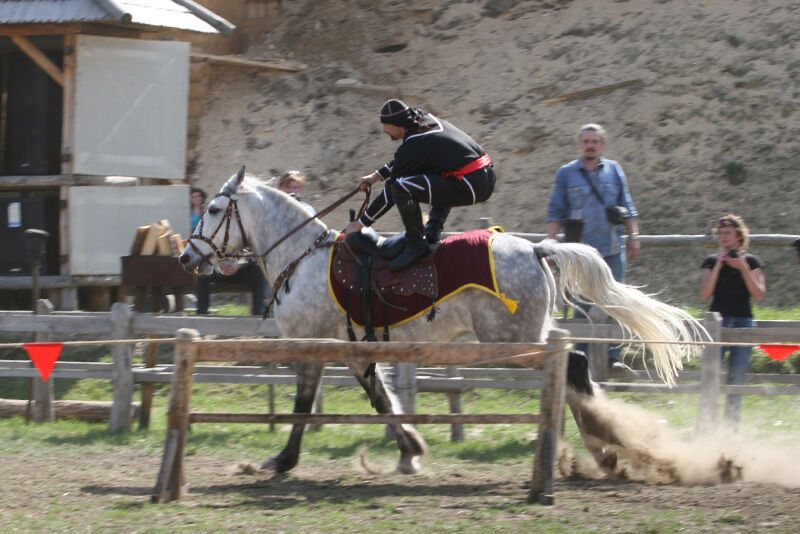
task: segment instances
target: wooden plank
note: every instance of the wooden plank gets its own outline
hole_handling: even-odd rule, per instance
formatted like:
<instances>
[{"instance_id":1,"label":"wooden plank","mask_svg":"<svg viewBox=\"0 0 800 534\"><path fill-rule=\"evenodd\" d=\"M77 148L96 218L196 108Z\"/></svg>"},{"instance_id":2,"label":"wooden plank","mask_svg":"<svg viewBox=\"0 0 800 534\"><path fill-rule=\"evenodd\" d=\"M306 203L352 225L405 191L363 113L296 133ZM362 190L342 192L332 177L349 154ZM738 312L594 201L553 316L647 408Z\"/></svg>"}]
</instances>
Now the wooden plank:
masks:
<instances>
[{"instance_id":1,"label":"wooden plank","mask_svg":"<svg viewBox=\"0 0 800 534\"><path fill-rule=\"evenodd\" d=\"M4 24L0 26L0 36L22 36L45 35L61 35L79 31L82 25L75 23L33 23L31 24Z\"/></svg>"},{"instance_id":2,"label":"wooden plank","mask_svg":"<svg viewBox=\"0 0 800 534\"><path fill-rule=\"evenodd\" d=\"M597 95L610 93L623 88L639 86L643 85L643 79L635 79L612 84L577 91L546 99L540 102L543 104L549 105L585 98Z\"/></svg>"},{"instance_id":3,"label":"wooden plank","mask_svg":"<svg viewBox=\"0 0 800 534\"><path fill-rule=\"evenodd\" d=\"M64 85L64 78L61 69L53 63L51 59L46 55L33 43L26 36L17 35L13 35L9 38L19 48L35 63L50 76L50 78L63 87Z\"/></svg>"},{"instance_id":4,"label":"wooden plank","mask_svg":"<svg viewBox=\"0 0 800 534\"><path fill-rule=\"evenodd\" d=\"M67 288L74 287L100 286L107 287L120 285L120 277L116 275L96 276L44 275L46 276L40 276L40 288L45 289ZM0 276L0 290L20 290L31 289L33 285L33 278L30 276Z\"/></svg>"},{"instance_id":5,"label":"wooden plank","mask_svg":"<svg viewBox=\"0 0 800 534\"><path fill-rule=\"evenodd\" d=\"M762 385L758 386L746 385L723 385L721 388L721 394L756 395L774 396L781 395L800 395L800 386L796 385L782 386L774 386Z\"/></svg>"},{"instance_id":6,"label":"wooden plank","mask_svg":"<svg viewBox=\"0 0 800 534\"><path fill-rule=\"evenodd\" d=\"M132 366L133 354L133 349L131 345L116 344L111 347L113 363L112 383L113 387L113 405L109 420L109 433L130 432L130 419L128 415L133 404L134 386L134 379ZM117 302L112 305L111 314L113 328L111 336L115 339L129 339L131 335L130 323L133 313L131 307L123 303ZM147 349L154 345L150 344Z\"/></svg>"},{"instance_id":7,"label":"wooden plank","mask_svg":"<svg viewBox=\"0 0 800 534\"><path fill-rule=\"evenodd\" d=\"M50 331L54 333L73 334L94 334L109 335L112 329L109 318L74 317L54 315L49 317L42 316L14 317L0 317L0 332L43 332Z\"/></svg>"},{"instance_id":8,"label":"wooden plank","mask_svg":"<svg viewBox=\"0 0 800 534\"><path fill-rule=\"evenodd\" d=\"M191 53L192 59L205 60L212 64L235 67L252 68L263 70L290 72L298 72L308 68L304 64L292 61L261 61L232 56L226 56L197 53Z\"/></svg>"},{"instance_id":9,"label":"wooden plank","mask_svg":"<svg viewBox=\"0 0 800 534\"><path fill-rule=\"evenodd\" d=\"M456 423L467 424L537 424L540 420L539 414L344 414L255 414L215 413L190 413L189 418L191 423L265 423L308 424L318 423L323 424L450 424Z\"/></svg>"},{"instance_id":10,"label":"wooden plank","mask_svg":"<svg viewBox=\"0 0 800 534\"><path fill-rule=\"evenodd\" d=\"M204 335L243 336L256 337L278 337L280 332L274 319L263 320L256 317L203 317L157 316L138 314L132 319L132 327L134 335L151 334L155 335L162 334L172 334L180 328L187 328L196 329Z\"/></svg>"},{"instance_id":11,"label":"wooden plank","mask_svg":"<svg viewBox=\"0 0 800 534\"><path fill-rule=\"evenodd\" d=\"M16 45L35 63L55 82L62 87L64 87L64 75L52 60L48 57L34 44L26 37L22 35L12 35L9 39Z\"/></svg>"},{"instance_id":12,"label":"wooden plank","mask_svg":"<svg viewBox=\"0 0 800 534\"><path fill-rule=\"evenodd\" d=\"M714 432L717 424L720 393L721 352L719 346L712 346L704 348L701 374L701 382L700 407L696 427L697 435L704 435ZM703 324L712 340L717 342L721 337L721 316L715 312L708 312L703 320Z\"/></svg>"},{"instance_id":13,"label":"wooden plank","mask_svg":"<svg viewBox=\"0 0 800 534\"><path fill-rule=\"evenodd\" d=\"M50 376L48 380L43 381L37 372L37 377L32 379L34 406L34 421L39 422L51 422L55 421L54 404L54 377ZM39 299L36 303L36 316L45 316L51 314L53 310L53 306L47 299ZM36 332L34 341L41 342L51 341L53 335L48 331L43 332Z\"/></svg>"},{"instance_id":14,"label":"wooden plank","mask_svg":"<svg viewBox=\"0 0 800 534\"><path fill-rule=\"evenodd\" d=\"M143 383L141 390L141 402L142 408L140 412L140 417L138 426L139 430L147 429L149 428L152 406L152 402L154 394L154 387L152 383ZM158 344L151 343L145 348L144 363L145 369L152 368L157 364ZM176 370L180 369L176 358ZM176 352L178 350L176 345Z\"/></svg>"},{"instance_id":15,"label":"wooden plank","mask_svg":"<svg viewBox=\"0 0 800 534\"><path fill-rule=\"evenodd\" d=\"M540 421L528 501L548 505L554 504L555 463L559 436L561 432L564 414L566 387L566 374L569 343L563 339L569 335L568 330L554 329L549 332L547 343L549 355L546 362L545 372L547 376L542 387Z\"/></svg>"},{"instance_id":16,"label":"wooden plank","mask_svg":"<svg viewBox=\"0 0 800 534\"><path fill-rule=\"evenodd\" d=\"M63 76L62 93L62 124L61 153L62 157L61 170L62 175L68 175L73 181L77 178L72 176L73 164L74 125L75 103L76 73L76 52L77 34L72 32L64 35L62 67ZM99 176L93 179L100 180ZM58 185L71 185L66 183Z\"/></svg>"},{"instance_id":17,"label":"wooden plank","mask_svg":"<svg viewBox=\"0 0 800 534\"><path fill-rule=\"evenodd\" d=\"M667 393L671 394L688 393L697 393L701 391L701 384L681 385L670 387L664 384L656 383L625 383L603 382L598 384L606 391L625 392L652 393Z\"/></svg>"},{"instance_id":18,"label":"wooden plank","mask_svg":"<svg viewBox=\"0 0 800 534\"><path fill-rule=\"evenodd\" d=\"M349 342L333 339L277 339L258 341L198 341L197 361L233 361L248 363L309 361L326 362L358 361L362 363L381 362L421 363L431 365L463 365L479 363L513 363L529 366L542 366L547 356L545 344L539 343L441 343L379 342L371 343Z\"/></svg>"},{"instance_id":19,"label":"wooden plank","mask_svg":"<svg viewBox=\"0 0 800 534\"><path fill-rule=\"evenodd\" d=\"M457 414L462 413L462 398L459 389L459 391L448 393L448 401L450 413ZM464 442L464 429L463 424L453 424L451 427L451 442ZM450 379L456 378L457 379L461 377L458 367L446 367L447 374ZM425 380L417 376L417 384L420 385L420 380Z\"/></svg>"},{"instance_id":20,"label":"wooden plank","mask_svg":"<svg viewBox=\"0 0 800 534\"><path fill-rule=\"evenodd\" d=\"M56 420L79 420L89 422L104 422L108 421L113 403L106 401L86 401L64 400L55 400L53 404ZM0 418L22 416L26 413L27 400L9 399L0 399ZM130 406L129 419L135 418L139 408L138 403Z\"/></svg>"},{"instance_id":21,"label":"wooden plank","mask_svg":"<svg viewBox=\"0 0 800 534\"><path fill-rule=\"evenodd\" d=\"M721 328L722 341L748 343L790 343L800 341L800 328L789 326L776 326L765 328Z\"/></svg>"},{"instance_id":22,"label":"wooden plank","mask_svg":"<svg viewBox=\"0 0 800 534\"><path fill-rule=\"evenodd\" d=\"M195 341L200 336L196 330L182 329L175 334L178 339L175 346L175 359L176 371L173 379L168 408L168 438L165 444L165 448L161 469L156 486L156 497L159 503L180 499L185 491L185 481L183 459L189 425L189 418L191 391L193 379L193 369L196 357L197 345ZM169 451L174 447L174 452Z\"/></svg>"}]
</instances>

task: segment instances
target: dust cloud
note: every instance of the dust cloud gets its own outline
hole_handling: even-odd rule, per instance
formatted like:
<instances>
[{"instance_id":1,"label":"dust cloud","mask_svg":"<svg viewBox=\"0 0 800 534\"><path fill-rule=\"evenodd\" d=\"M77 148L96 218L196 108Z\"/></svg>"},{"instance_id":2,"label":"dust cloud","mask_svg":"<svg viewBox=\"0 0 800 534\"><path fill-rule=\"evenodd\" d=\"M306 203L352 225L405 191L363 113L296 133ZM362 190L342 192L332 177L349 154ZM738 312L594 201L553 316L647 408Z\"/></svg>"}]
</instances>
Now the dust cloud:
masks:
<instances>
[{"instance_id":1,"label":"dust cloud","mask_svg":"<svg viewBox=\"0 0 800 534\"><path fill-rule=\"evenodd\" d=\"M655 484L712 485L738 481L776 484L788 487L800 487L800 441L797 434L778 437L757 437L753 431L722 429L715 433L687 439L646 410L606 396L601 391L592 397L569 393L568 402L581 428L585 444L596 460L596 464L577 456L566 446L562 447L558 466L564 476L594 478L606 477Z\"/></svg>"}]
</instances>

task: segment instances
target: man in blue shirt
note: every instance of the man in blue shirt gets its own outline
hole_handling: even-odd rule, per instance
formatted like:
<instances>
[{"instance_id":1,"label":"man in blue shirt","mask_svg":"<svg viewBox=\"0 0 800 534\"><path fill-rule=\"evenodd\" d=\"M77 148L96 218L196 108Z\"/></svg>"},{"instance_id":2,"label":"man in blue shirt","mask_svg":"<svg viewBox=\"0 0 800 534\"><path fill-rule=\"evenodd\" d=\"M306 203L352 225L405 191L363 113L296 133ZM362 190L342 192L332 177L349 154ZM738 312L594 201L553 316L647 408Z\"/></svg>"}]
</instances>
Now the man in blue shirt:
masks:
<instances>
[{"instance_id":1,"label":"man in blue shirt","mask_svg":"<svg viewBox=\"0 0 800 534\"><path fill-rule=\"evenodd\" d=\"M639 253L638 213L634 205L622 167L615 161L604 158L606 130L598 124L587 124L581 127L577 135L577 142L581 157L564 165L557 171L547 213L547 233L549 238L555 238L565 221L582 221L582 233L580 241L597 249L611 269L614 278L621 283L625 281L627 259L633 260ZM625 206L629 215L624 224L611 224L607 219L606 206ZM627 231L627 243L623 247L623 229ZM616 358L616 354L611 353L612 363Z\"/></svg>"}]
</instances>

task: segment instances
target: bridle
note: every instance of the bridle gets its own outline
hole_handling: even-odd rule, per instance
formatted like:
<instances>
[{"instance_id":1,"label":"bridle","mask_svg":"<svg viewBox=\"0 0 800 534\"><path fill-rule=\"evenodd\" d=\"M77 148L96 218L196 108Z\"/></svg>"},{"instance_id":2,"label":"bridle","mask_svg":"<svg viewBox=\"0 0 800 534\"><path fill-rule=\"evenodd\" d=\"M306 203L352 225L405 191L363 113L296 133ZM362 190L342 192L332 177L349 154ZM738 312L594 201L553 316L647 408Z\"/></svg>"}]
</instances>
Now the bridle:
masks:
<instances>
[{"instance_id":1,"label":"bridle","mask_svg":"<svg viewBox=\"0 0 800 534\"><path fill-rule=\"evenodd\" d=\"M241 219L240 211L238 205L238 195L225 192L221 192L216 194L214 198L221 197L227 197L229 201L224 214L215 230L213 232L210 237L203 236L203 227L205 217L201 218L200 222L196 230L188 240L188 244L202 259L201 263L206 262L212 265L210 259L212 255L216 256L218 260L235 257L238 258L247 256L226 253L230 234L231 222L235 216L243 241L242 248L246 248L248 244L247 239ZM205 255L193 241L196 239L208 244L212 251ZM213 241L222 228L223 224L225 225L225 231L221 247L217 247Z\"/></svg>"},{"instance_id":2,"label":"bridle","mask_svg":"<svg viewBox=\"0 0 800 534\"><path fill-rule=\"evenodd\" d=\"M243 259L248 258L255 258L266 276L266 268L265 259L267 255L299 230L315 219L319 219L330 213L358 192L361 188L357 187L343 197L314 215L308 218L288 232L274 243L262 254L252 252L245 254L231 254L226 252L230 234L231 222L235 216L242 238L242 249L247 248L248 242L244 229L238 204L238 195L225 192L217 193L214 198L221 197L227 197L229 201L224 214L216 228L209 238L203 235L204 216L201 220L196 230L188 240L188 246L201 257L201 263L206 262L211 265L211 256L215 255L218 260L229 258ZM328 229L315 240L314 245L299 258L289 264L294 269L301 259L317 248L324 246L324 241L328 234ZM358 213L358 218L362 215L369 204L371 189L368 185L365 192L366 196ZM211 246L211 252L205 255L193 241L197 239ZM213 241L222 228L225 224L225 232L221 246L217 247ZM280 289L280 285L274 288L274 295ZM291 272L285 275L287 279ZM285 268L282 274L287 273Z\"/></svg>"}]
</instances>

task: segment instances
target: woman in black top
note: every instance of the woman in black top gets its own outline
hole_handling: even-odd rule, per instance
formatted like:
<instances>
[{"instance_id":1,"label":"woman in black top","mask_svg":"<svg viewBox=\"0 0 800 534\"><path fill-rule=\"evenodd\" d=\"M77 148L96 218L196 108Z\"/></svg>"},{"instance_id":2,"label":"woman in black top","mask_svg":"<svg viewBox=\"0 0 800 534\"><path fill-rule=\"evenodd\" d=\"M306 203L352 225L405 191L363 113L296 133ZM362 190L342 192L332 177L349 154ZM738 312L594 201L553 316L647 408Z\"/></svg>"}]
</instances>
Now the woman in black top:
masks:
<instances>
[{"instance_id":1,"label":"woman in black top","mask_svg":"<svg viewBox=\"0 0 800 534\"><path fill-rule=\"evenodd\" d=\"M764 297L766 288L762 261L756 256L745 252L749 241L749 230L740 216L732 214L720 218L713 232L718 240L720 248L718 252L707 257L702 264L703 272L700 293L701 299L705 301L713 297L709 310L719 312L723 320L723 327L730 328L755 327L750 299L761 301ZM722 356L729 351L728 384L744 384L753 347L738 346L736 347L723 347ZM726 403L725 416L734 427L738 422L741 404L741 395L728 395Z\"/></svg>"}]
</instances>

